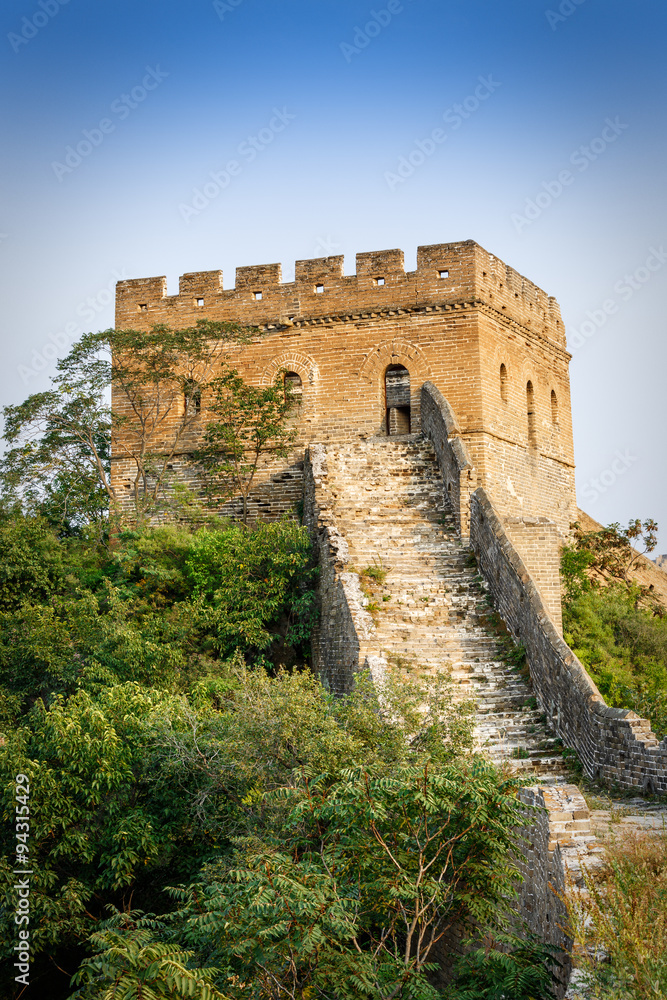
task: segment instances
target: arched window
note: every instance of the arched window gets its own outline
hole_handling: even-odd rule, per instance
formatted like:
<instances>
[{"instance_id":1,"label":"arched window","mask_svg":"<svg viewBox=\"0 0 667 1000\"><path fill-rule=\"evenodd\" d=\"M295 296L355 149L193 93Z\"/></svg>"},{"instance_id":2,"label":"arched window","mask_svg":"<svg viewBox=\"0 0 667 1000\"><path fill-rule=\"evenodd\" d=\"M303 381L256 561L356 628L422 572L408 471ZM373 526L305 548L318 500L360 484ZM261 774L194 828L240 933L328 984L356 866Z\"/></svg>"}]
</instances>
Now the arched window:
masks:
<instances>
[{"instance_id":1,"label":"arched window","mask_svg":"<svg viewBox=\"0 0 667 1000\"><path fill-rule=\"evenodd\" d=\"M201 413L201 388L195 379L187 378L184 383L184 409L186 414L190 414L193 408L195 414Z\"/></svg>"},{"instance_id":2,"label":"arched window","mask_svg":"<svg viewBox=\"0 0 667 1000\"><path fill-rule=\"evenodd\" d=\"M403 365L390 365L385 372L385 395L386 417L386 430L388 435L394 435L409 434L411 418L410 411L410 373Z\"/></svg>"},{"instance_id":3,"label":"arched window","mask_svg":"<svg viewBox=\"0 0 667 1000\"><path fill-rule=\"evenodd\" d=\"M303 387L302 380L299 374L293 371L285 372L283 381L286 389L286 399L289 392L295 408L301 405L303 396Z\"/></svg>"},{"instance_id":4,"label":"arched window","mask_svg":"<svg viewBox=\"0 0 667 1000\"><path fill-rule=\"evenodd\" d=\"M526 387L527 405L528 441L529 447L537 447L536 422L533 383L529 380Z\"/></svg>"},{"instance_id":5,"label":"arched window","mask_svg":"<svg viewBox=\"0 0 667 1000\"><path fill-rule=\"evenodd\" d=\"M558 402L556 392L552 388L551 393L551 408L552 424L557 425L558 423Z\"/></svg>"},{"instance_id":6,"label":"arched window","mask_svg":"<svg viewBox=\"0 0 667 1000\"><path fill-rule=\"evenodd\" d=\"M507 368L503 362L500 367L500 393L502 401L507 402Z\"/></svg>"}]
</instances>

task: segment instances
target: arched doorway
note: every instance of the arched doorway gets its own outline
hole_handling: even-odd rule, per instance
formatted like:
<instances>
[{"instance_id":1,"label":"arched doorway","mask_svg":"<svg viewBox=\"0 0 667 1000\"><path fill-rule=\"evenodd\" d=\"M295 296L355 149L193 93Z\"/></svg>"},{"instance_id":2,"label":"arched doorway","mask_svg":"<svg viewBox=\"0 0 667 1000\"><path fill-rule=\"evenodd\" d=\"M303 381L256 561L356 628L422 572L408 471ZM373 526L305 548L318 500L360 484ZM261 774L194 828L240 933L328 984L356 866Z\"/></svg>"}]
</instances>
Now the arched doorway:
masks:
<instances>
[{"instance_id":1,"label":"arched doorway","mask_svg":"<svg viewBox=\"0 0 667 1000\"><path fill-rule=\"evenodd\" d=\"M391 365L386 369L385 376L386 429L388 435L410 434L410 373L403 365Z\"/></svg>"}]
</instances>

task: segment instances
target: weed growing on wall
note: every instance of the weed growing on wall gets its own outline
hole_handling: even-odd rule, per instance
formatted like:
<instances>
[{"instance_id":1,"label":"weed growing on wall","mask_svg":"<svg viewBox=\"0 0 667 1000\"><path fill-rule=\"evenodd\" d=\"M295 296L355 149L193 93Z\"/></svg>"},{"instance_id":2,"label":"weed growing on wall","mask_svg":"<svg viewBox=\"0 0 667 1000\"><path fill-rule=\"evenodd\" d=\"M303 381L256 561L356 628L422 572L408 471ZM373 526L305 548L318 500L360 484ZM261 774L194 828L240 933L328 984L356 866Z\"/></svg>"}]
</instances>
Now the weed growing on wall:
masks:
<instances>
[{"instance_id":1,"label":"weed growing on wall","mask_svg":"<svg viewBox=\"0 0 667 1000\"><path fill-rule=\"evenodd\" d=\"M667 836L642 839L615 839L607 847L607 863L601 870L586 873L586 893L580 895L578 904L570 907L573 935L579 947L579 961L584 971L583 995L602 1000L662 1000L667 994Z\"/></svg>"}]
</instances>

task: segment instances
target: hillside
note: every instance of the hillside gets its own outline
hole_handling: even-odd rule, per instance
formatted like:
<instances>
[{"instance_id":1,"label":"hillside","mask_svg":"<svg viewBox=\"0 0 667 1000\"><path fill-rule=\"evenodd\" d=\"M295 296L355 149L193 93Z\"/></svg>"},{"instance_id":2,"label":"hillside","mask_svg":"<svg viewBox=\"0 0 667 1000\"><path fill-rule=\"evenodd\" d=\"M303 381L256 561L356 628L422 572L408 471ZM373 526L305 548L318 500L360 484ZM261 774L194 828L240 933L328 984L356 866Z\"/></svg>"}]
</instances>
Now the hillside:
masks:
<instances>
[{"instance_id":1,"label":"hillside","mask_svg":"<svg viewBox=\"0 0 667 1000\"><path fill-rule=\"evenodd\" d=\"M650 559L644 556L640 556L638 564L632 575L639 584L650 588L654 595L667 607L667 572ZM584 511L579 508L578 513L578 521L583 531L599 531L604 527ZM667 567L667 556L659 556L658 559L663 560Z\"/></svg>"}]
</instances>

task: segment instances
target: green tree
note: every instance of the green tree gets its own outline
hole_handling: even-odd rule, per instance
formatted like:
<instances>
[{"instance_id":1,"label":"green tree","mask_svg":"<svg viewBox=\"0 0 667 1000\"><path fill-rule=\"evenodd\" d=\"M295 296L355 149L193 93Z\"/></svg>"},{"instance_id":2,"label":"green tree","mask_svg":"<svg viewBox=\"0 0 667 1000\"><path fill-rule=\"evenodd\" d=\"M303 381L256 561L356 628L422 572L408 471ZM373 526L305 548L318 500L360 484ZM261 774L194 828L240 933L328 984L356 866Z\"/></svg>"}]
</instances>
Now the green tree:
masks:
<instances>
[{"instance_id":1,"label":"green tree","mask_svg":"<svg viewBox=\"0 0 667 1000\"><path fill-rule=\"evenodd\" d=\"M296 645L308 640L315 613L315 596L312 586L315 574L312 564L312 546L308 531L293 520L286 518L278 522L257 525L251 532L238 525L230 525L223 531L203 530L197 533L187 558L186 575L195 598L200 597L203 603L201 617L217 636L216 646L222 657L229 657L236 649L264 651L278 638L281 624L284 643Z\"/></svg>"},{"instance_id":2,"label":"green tree","mask_svg":"<svg viewBox=\"0 0 667 1000\"><path fill-rule=\"evenodd\" d=\"M5 423L4 438L10 447L0 466L0 481L5 497L18 501L26 511L44 510L62 523L103 522L109 509L115 512L130 497L136 521L141 521L159 507L170 479L170 467L177 452L192 450L201 424L201 396L220 373L232 349L250 338L251 331L236 324L201 320L193 327L176 330L160 324L147 331L113 329L84 335L58 364L51 391L33 394L21 404L4 408ZM110 450L117 459L126 459L127 489L119 492L110 478Z\"/></svg>"},{"instance_id":3,"label":"green tree","mask_svg":"<svg viewBox=\"0 0 667 1000\"><path fill-rule=\"evenodd\" d=\"M130 683L101 689L95 697L83 690L66 700L59 697L48 709L39 702L17 728L8 729L0 749L0 797L2 815L0 877L0 955L8 961L15 938L13 921L14 901L14 778L19 772L27 776L30 790L31 940L37 958L36 974L43 972L46 958L82 943L95 927L107 902L123 906L135 892L149 905L156 905L167 877L192 878L204 858L212 852L217 830L214 815L211 824L196 818L193 806L202 774L193 770L175 786L153 771L152 750L168 718L172 731L192 730L194 716L185 699ZM199 713L195 727L205 725L206 712ZM11 963L6 963L7 974L11 976Z\"/></svg>"},{"instance_id":4,"label":"green tree","mask_svg":"<svg viewBox=\"0 0 667 1000\"><path fill-rule=\"evenodd\" d=\"M271 385L258 387L247 384L234 369L213 380L208 410L215 415L215 419L207 424L196 459L207 477L209 491L221 504L236 492L242 496L242 521L247 524L248 512L248 499L261 459L267 456L285 457L296 435L288 426L288 418L296 400L290 385L284 382L284 372L279 372Z\"/></svg>"},{"instance_id":5,"label":"green tree","mask_svg":"<svg viewBox=\"0 0 667 1000\"><path fill-rule=\"evenodd\" d=\"M179 998L197 1000L227 1000L216 988L212 980L219 970L214 968L191 970L192 953L159 939L160 932L164 933L164 923L154 918L131 911L127 913L116 911L100 930L91 936L90 941L98 954L84 962L71 982L82 987L73 994L71 1000L166 1000Z\"/></svg>"},{"instance_id":6,"label":"green tree","mask_svg":"<svg viewBox=\"0 0 667 1000\"><path fill-rule=\"evenodd\" d=\"M565 586L563 609L564 638L586 667L608 703L614 707L631 708L642 716L650 718L654 732L661 738L667 733L667 622L664 605L644 586L631 578L641 554L633 545L638 542L648 553L656 544L657 523L650 518L643 521L634 518L625 529L616 522L598 531L584 532L577 527L574 545L562 549L561 570Z\"/></svg>"},{"instance_id":7,"label":"green tree","mask_svg":"<svg viewBox=\"0 0 667 1000\"><path fill-rule=\"evenodd\" d=\"M437 945L454 925L503 926L516 873L511 858L515 826L522 823L514 779L502 780L493 767L479 758L440 766L427 759L393 768L391 775L377 775L362 765L345 771L333 783L324 775L301 779L274 794L292 802L292 810L279 830L274 830L274 844L239 852L239 866L211 865L183 896L184 940L228 971L220 986L234 998L285 997L355 1000L370 996L383 1000L434 999L440 994L430 985L426 974L434 968Z\"/></svg>"},{"instance_id":8,"label":"green tree","mask_svg":"<svg viewBox=\"0 0 667 1000\"><path fill-rule=\"evenodd\" d=\"M109 478L109 454L111 430L111 416L107 398L111 365L100 356L101 342L92 335L86 335L86 351L81 344L75 345L67 358L59 362L52 390L31 395L22 404L3 407L5 423L3 437L9 447L0 464L0 480L4 499L17 502L26 513L43 512L61 524L80 523L98 523L115 497Z\"/></svg>"},{"instance_id":9,"label":"green tree","mask_svg":"<svg viewBox=\"0 0 667 1000\"><path fill-rule=\"evenodd\" d=\"M454 982L445 992L446 1000L551 1000L554 996L554 977L551 971L559 966L556 948L548 945L525 929L523 936L501 935L500 940L506 947L506 951L490 946L473 949L456 964Z\"/></svg>"},{"instance_id":10,"label":"green tree","mask_svg":"<svg viewBox=\"0 0 667 1000\"><path fill-rule=\"evenodd\" d=\"M61 585L67 573L64 550L50 525L43 518L28 518L15 511L0 517L0 610L15 608L25 599L46 601Z\"/></svg>"},{"instance_id":11,"label":"green tree","mask_svg":"<svg viewBox=\"0 0 667 1000\"><path fill-rule=\"evenodd\" d=\"M578 592L585 583L583 572L588 567L604 577L611 577L624 582L628 587L632 586L631 574L638 564L641 557L653 551L657 543L658 524L651 518L643 520L633 518L624 529L619 522L615 522L597 531L585 532L575 523L575 544L564 549L565 560L562 564L567 580L578 580Z\"/></svg>"}]
</instances>

